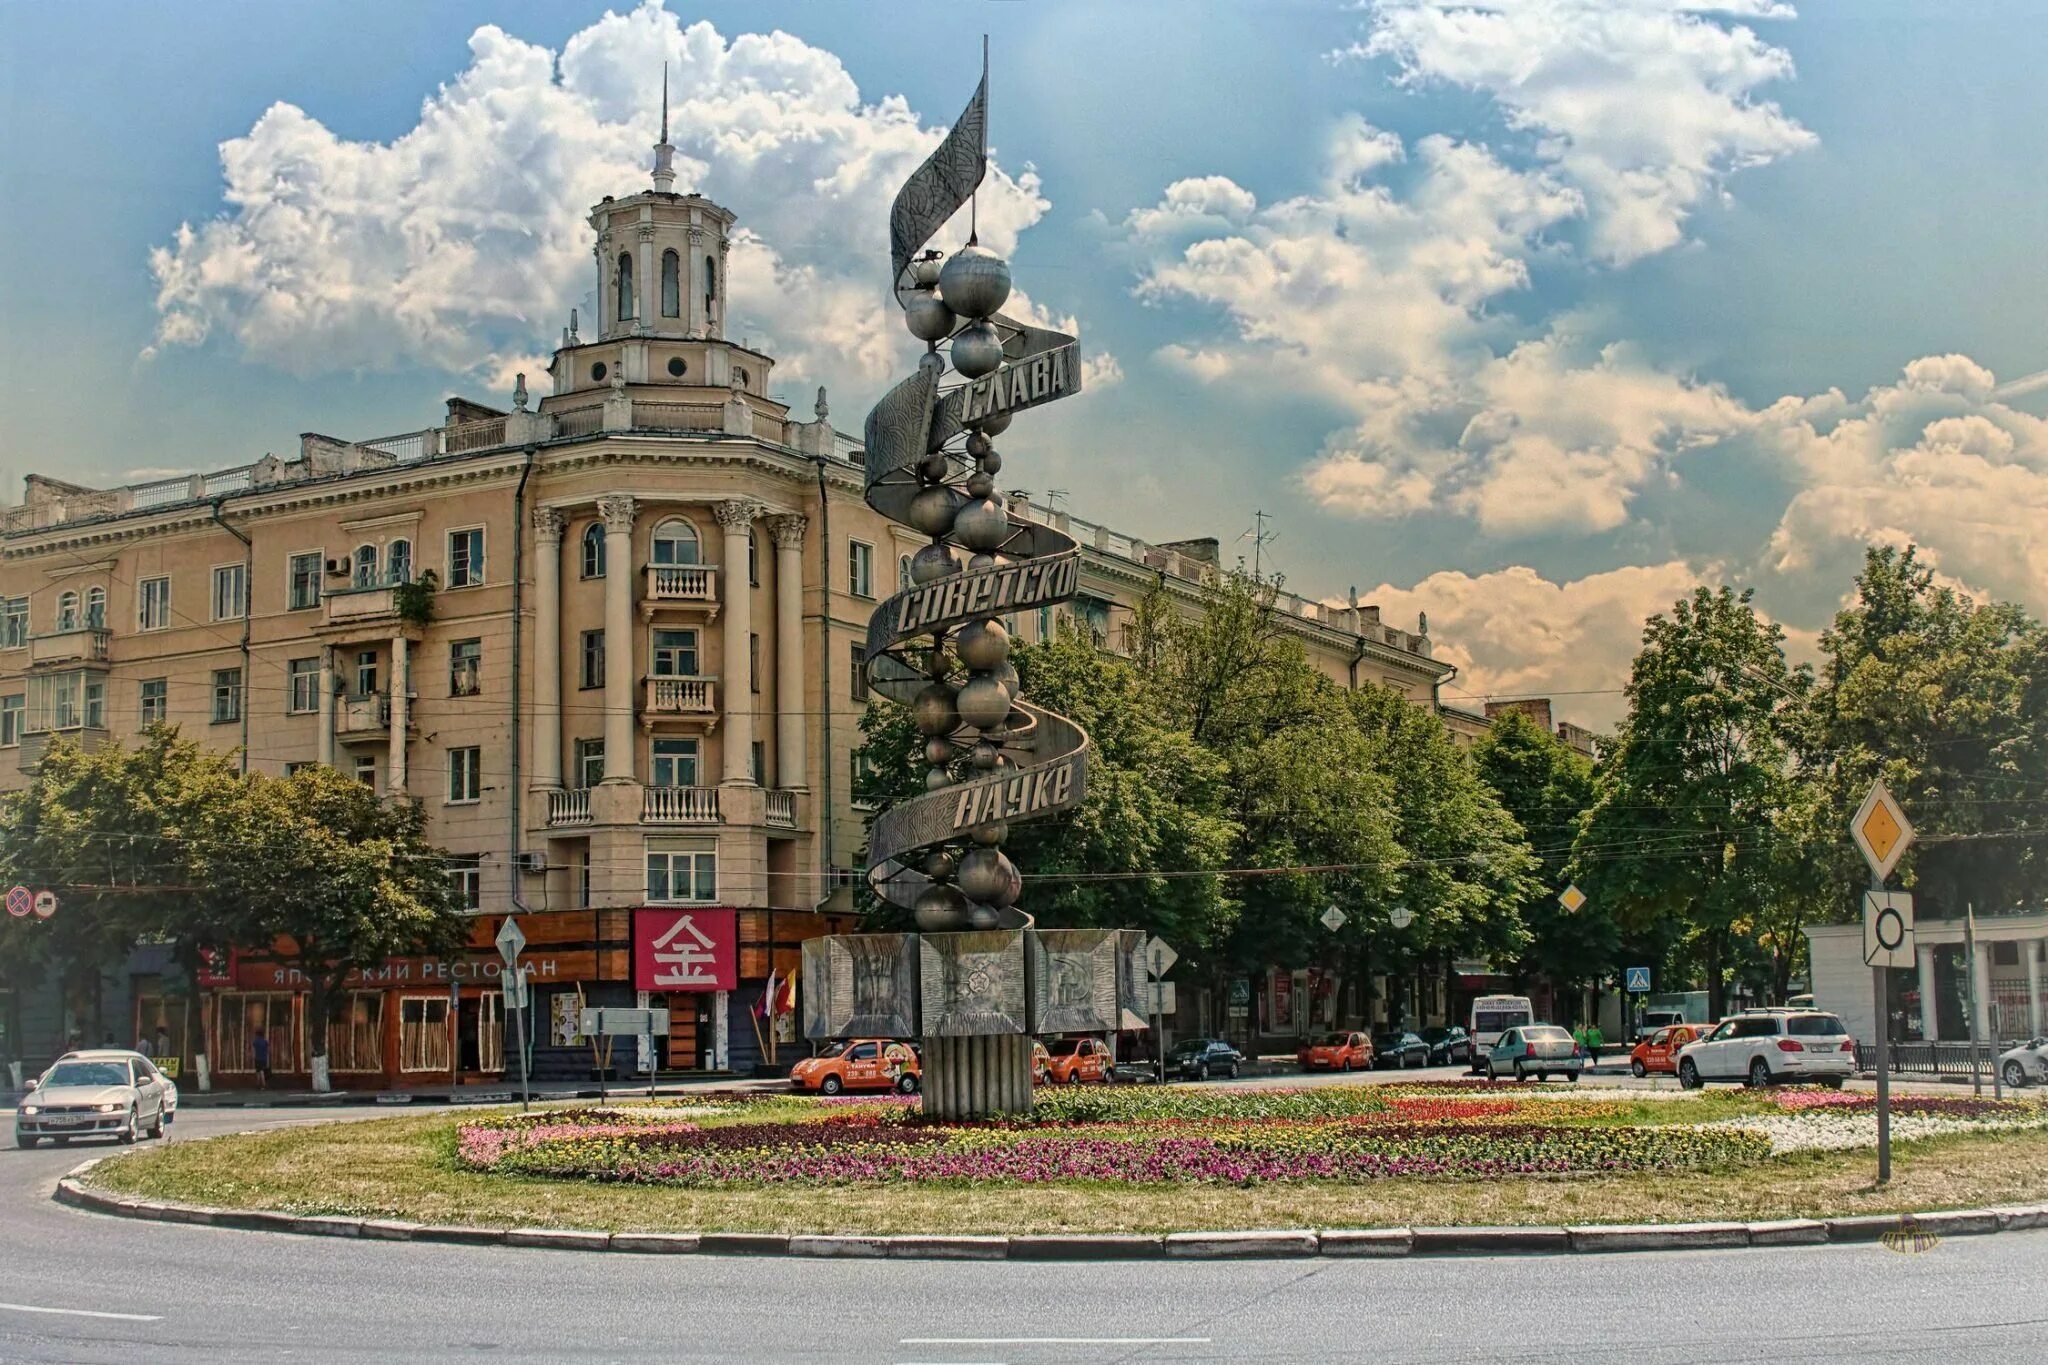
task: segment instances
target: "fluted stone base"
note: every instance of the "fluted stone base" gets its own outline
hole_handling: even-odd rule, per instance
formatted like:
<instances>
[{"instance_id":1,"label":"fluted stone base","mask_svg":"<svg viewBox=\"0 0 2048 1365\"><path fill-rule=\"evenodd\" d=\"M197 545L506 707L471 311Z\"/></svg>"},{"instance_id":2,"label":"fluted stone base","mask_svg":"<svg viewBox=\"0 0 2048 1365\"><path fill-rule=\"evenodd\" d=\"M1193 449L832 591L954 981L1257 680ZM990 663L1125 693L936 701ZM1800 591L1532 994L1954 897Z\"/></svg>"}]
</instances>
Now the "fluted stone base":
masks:
<instances>
[{"instance_id":1,"label":"fluted stone base","mask_svg":"<svg viewBox=\"0 0 2048 1365\"><path fill-rule=\"evenodd\" d=\"M926 1117L942 1119L978 1119L1002 1113L1027 1113L1032 1107L1031 1037L1022 1035L927 1037L921 1039L923 1108Z\"/></svg>"}]
</instances>

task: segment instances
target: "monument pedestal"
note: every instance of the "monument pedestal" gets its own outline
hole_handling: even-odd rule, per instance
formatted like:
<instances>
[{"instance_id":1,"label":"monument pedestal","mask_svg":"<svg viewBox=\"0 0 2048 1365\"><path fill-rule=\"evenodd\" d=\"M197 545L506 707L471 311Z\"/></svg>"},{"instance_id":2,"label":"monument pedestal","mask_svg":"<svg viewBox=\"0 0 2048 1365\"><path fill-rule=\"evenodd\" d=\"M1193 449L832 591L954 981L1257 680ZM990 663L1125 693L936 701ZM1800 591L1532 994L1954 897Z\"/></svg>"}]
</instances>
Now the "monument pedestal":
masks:
<instances>
[{"instance_id":1,"label":"monument pedestal","mask_svg":"<svg viewBox=\"0 0 2048 1365\"><path fill-rule=\"evenodd\" d=\"M1031 1037L1021 1035L990 1035L982 1036L927 1036L921 1039L923 1111L927 1118L945 1120L985 1119L1000 1114L1028 1113L1032 1103Z\"/></svg>"}]
</instances>

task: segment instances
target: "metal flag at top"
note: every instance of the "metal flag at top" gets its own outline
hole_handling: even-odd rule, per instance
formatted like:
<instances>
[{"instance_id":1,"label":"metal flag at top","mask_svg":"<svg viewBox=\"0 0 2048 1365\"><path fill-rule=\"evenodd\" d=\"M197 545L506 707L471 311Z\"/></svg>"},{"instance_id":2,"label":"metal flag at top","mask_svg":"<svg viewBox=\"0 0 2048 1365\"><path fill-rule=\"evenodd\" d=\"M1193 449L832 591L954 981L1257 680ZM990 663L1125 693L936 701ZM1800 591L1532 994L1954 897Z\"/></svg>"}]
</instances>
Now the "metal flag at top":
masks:
<instances>
[{"instance_id":1,"label":"metal flag at top","mask_svg":"<svg viewBox=\"0 0 2048 1365\"><path fill-rule=\"evenodd\" d=\"M985 42L982 79L965 109L941 143L900 189L891 209L892 287L901 292L908 283L905 276L913 257L972 196L986 175L988 62Z\"/></svg>"}]
</instances>

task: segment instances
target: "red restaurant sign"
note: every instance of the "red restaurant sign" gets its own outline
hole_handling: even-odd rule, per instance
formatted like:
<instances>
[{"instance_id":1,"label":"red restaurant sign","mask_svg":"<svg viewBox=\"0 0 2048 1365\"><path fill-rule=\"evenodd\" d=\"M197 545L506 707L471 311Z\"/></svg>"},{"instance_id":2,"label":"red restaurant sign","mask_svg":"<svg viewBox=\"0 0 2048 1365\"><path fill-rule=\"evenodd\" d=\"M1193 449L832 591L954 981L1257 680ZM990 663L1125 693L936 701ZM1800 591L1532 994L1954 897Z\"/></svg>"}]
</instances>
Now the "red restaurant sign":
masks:
<instances>
[{"instance_id":1,"label":"red restaurant sign","mask_svg":"<svg viewBox=\"0 0 2048 1365\"><path fill-rule=\"evenodd\" d=\"M633 956L635 989L657 992L733 990L738 986L737 911L730 909L643 908L633 911Z\"/></svg>"}]
</instances>

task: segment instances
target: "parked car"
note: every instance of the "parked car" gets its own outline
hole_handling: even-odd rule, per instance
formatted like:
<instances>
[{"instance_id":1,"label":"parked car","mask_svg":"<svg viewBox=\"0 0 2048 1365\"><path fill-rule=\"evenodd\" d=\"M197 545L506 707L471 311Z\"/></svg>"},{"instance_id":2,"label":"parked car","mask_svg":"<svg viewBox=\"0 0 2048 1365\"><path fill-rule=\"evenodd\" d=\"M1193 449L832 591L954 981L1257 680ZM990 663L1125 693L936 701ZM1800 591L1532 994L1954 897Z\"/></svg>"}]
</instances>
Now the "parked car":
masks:
<instances>
[{"instance_id":1,"label":"parked car","mask_svg":"<svg viewBox=\"0 0 2048 1365\"><path fill-rule=\"evenodd\" d=\"M1999 1057L2000 1074L2006 1086L2017 1089L2029 1084L2048 1084L2048 1037L2037 1037L2003 1052Z\"/></svg>"},{"instance_id":2,"label":"parked car","mask_svg":"<svg viewBox=\"0 0 2048 1365\"><path fill-rule=\"evenodd\" d=\"M1636 1044L1630 1055L1630 1071L1637 1079L1653 1073L1675 1074L1677 1053L1684 1047L1700 1037L1703 1030L1691 1025L1676 1025L1658 1029L1652 1034Z\"/></svg>"},{"instance_id":3,"label":"parked car","mask_svg":"<svg viewBox=\"0 0 2048 1365\"><path fill-rule=\"evenodd\" d=\"M794 1089L830 1096L849 1090L893 1090L915 1094L921 1082L921 1060L915 1047L908 1042L880 1039L855 1039L832 1043L820 1055L797 1062L791 1069L790 1078Z\"/></svg>"},{"instance_id":4,"label":"parked car","mask_svg":"<svg viewBox=\"0 0 2048 1365\"><path fill-rule=\"evenodd\" d=\"M150 1060L133 1051L97 1050L69 1053L33 1082L17 1105L15 1134L18 1147L31 1148L46 1137L60 1147L76 1136L111 1136L123 1143L132 1143L143 1134L161 1138L166 1120L165 1081Z\"/></svg>"},{"instance_id":5,"label":"parked car","mask_svg":"<svg viewBox=\"0 0 2048 1365\"><path fill-rule=\"evenodd\" d=\"M1429 1047L1418 1034L1406 1031L1377 1032L1373 1037L1374 1065L1405 1068L1414 1065L1427 1066L1429 1057Z\"/></svg>"},{"instance_id":6,"label":"parked car","mask_svg":"<svg viewBox=\"0 0 2048 1365\"><path fill-rule=\"evenodd\" d=\"M1034 1085L1051 1083L1051 1061L1050 1054L1043 1043L1034 1039L1032 1045L1032 1064Z\"/></svg>"},{"instance_id":7,"label":"parked car","mask_svg":"<svg viewBox=\"0 0 2048 1365\"><path fill-rule=\"evenodd\" d=\"M1347 1071L1372 1068L1374 1054L1371 1044L1362 1032L1338 1032L1304 1042L1297 1053L1298 1063L1304 1071L1328 1070Z\"/></svg>"},{"instance_id":8,"label":"parked car","mask_svg":"<svg viewBox=\"0 0 2048 1365\"><path fill-rule=\"evenodd\" d=\"M1075 1085L1085 1081L1109 1084L1112 1079L1108 1045L1094 1038L1056 1040L1047 1046L1048 1060L1048 1083Z\"/></svg>"},{"instance_id":9,"label":"parked car","mask_svg":"<svg viewBox=\"0 0 2048 1365\"><path fill-rule=\"evenodd\" d=\"M1639 1041L1653 1035L1657 1030L1671 1027L1686 1023L1682 1011L1666 1009L1644 1010L1638 1022L1637 1037Z\"/></svg>"},{"instance_id":10,"label":"parked car","mask_svg":"<svg viewBox=\"0 0 2048 1365\"><path fill-rule=\"evenodd\" d=\"M1429 1062L1435 1066L1472 1061L1473 1049L1471 1037L1462 1026L1453 1025L1424 1028L1420 1035L1429 1048Z\"/></svg>"},{"instance_id":11,"label":"parked car","mask_svg":"<svg viewBox=\"0 0 2048 1365\"><path fill-rule=\"evenodd\" d=\"M1471 1005L1467 1029L1472 1045L1471 1067L1475 1074L1483 1069L1483 1059L1506 1030L1535 1022L1532 1003L1527 996L1488 995L1475 998Z\"/></svg>"},{"instance_id":12,"label":"parked car","mask_svg":"<svg viewBox=\"0 0 2048 1365\"><path fill-rule=\"evenodd\" d=\"M1244 1060L1243 1054L1225 1041L1211 1038L1192 1038L1180 1041L1167 1056L1165 1069L1168 1075L1200 1081L1219 1073L1235 1079Z\"/></svg>"},{"instance_id":13,"label":"parked car","mask_svg":"<svg viewBox=\"0 0 2048 1365\"><path fill-rule=\"evenodd\" d=\"M1856 1071L1855 1043L1839 1017L1821 1012L1773 1011L1725 1019L1703 1038L1684 1047L1678 1052L1677 1072L1681 1085L1692 1089L1711 1081L1731 1081L1759 1087L1790 1080L1812 1081L1837 1088Z\"/></svg>"},{"instance_id":14,"label":"parked car","mask_svg":"<svg viewBox=\"0 0 2048 1365\"><path fill-rule=\"evenodd\" d=\"M1528 1024L1505 1031L1486 1055L1484 1071L1490 1081L1510 1074L1519 1082L1532 1078L1542 1081L1557 1073L1576 1083L1583 1065L1583 1056L1569 1032L1558 1026L1546 1024Z\"/></svg>"}]
</instances>

